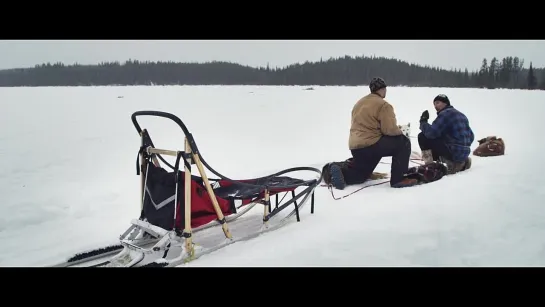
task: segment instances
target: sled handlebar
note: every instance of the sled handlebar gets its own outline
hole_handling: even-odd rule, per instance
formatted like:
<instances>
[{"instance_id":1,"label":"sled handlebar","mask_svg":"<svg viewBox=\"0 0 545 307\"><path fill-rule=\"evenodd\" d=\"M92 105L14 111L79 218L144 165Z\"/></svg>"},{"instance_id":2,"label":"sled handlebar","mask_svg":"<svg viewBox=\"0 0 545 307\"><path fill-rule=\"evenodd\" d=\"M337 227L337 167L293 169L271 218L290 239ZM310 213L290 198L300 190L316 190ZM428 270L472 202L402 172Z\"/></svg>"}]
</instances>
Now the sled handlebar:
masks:
<instances>
[{"instance_id":1,"label":"sled handlebar","mask_svg":"<svg viewBox=\"0 0 545 307\"><path fill-rule=\"evenodd\" d=\"M183 122L177 116L170 113L159 111L136 111L131 115L131 119L138 133L141 134L142 130L137 120L137 116L151 116L162 117L167 118L175 122L182 130L185 135L190 146L193 152L198 153L198 149L196 145L195 141L193 137Z\"/></svg>"},{"instance_id":2,"label":"sled handlebar","mask_svg":"<svg viewBox=\"0 0 545 307\"><path fill-rule=\"evenodd\" d=\"M176 123L182 130L186 137L192 152L200 156L201 163L215 175L224 180L225 180L242 185L247 186L266 188L266 186L259 184L254 184L232 179L221 174L212 168L200 154L195 141L192 135L180 118L170 113L159 111L151 111L148 110L144 111L136 111L131 115L131 119L138 133L141 135L142 130L136 118L139 116L152 116L168 118ZM314 171L321 175L319 180L314 179L308 180L298 184L283 186L275 186L275 188L294 188L305 185L317 186L321 180L322 173L317 169L310 167L296 167L281 171L271 175L259 178L257 179L263 179L268 177L277 176L290 172L305 170ZM172 168L174 168L169 164L159 155L158 156L161 160Z\"/></svg>"}]
</instances>

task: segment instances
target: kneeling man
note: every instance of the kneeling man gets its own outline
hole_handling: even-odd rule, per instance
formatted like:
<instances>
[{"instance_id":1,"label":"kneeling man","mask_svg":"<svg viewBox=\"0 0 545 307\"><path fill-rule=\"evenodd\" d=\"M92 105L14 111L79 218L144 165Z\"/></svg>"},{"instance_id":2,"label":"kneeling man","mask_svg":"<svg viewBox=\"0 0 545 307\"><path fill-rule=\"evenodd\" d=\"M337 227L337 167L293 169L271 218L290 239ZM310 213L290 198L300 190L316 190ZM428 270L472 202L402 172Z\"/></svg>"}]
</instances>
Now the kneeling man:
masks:
<instances>
[{"instance_id":1,"label":"kneeling man","mask_svg":"<svg viewBox=\"0 0 545 307\"><path fill-rule=\"evenodd\" d=\"M437 117L432 124L428 124L429 114L427 110L423 112L420 121L420 128L421 132L418 136L419 145L422 151L422 158L426 164L433 161L444 162L447 166L448 174L452 174L471 168L471 159L469 156L471 152L470 147L474 140L474 134L469 124L468 118L461 112L452 106L449 99L446 95L440 94L432 101L437 112Z\"/></svg>"}]
</instances>

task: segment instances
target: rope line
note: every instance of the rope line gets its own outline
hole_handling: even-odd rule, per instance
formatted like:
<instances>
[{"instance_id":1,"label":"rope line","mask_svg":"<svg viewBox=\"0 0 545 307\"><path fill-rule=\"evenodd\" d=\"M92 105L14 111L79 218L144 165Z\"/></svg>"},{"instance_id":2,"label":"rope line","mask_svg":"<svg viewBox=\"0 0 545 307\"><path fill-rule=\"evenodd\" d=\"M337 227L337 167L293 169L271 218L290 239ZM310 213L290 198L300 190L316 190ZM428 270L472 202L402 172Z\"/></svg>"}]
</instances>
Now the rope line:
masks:
<instances>
[{"instance_id":1,"label":"rope line","mask_svg":"<svg viewBox=\"0 0 545 307\"><path fill-rule=\"evenodd\" d=\"M354 191L340 197L336 197L333 192L333 186L330 182L327 186L334 200L339 200L345 198L358 192L366 188L384 184L389 182L390 180L389 179L384 181L364 186ZM424 163L422 162L414 162L417 161L423 161L420 159L411 159L408 161L419 165L424 165ZM390 164L392 163L386 162L380 162L378 163L385 164Z\"/></svg>"}]
</instances>

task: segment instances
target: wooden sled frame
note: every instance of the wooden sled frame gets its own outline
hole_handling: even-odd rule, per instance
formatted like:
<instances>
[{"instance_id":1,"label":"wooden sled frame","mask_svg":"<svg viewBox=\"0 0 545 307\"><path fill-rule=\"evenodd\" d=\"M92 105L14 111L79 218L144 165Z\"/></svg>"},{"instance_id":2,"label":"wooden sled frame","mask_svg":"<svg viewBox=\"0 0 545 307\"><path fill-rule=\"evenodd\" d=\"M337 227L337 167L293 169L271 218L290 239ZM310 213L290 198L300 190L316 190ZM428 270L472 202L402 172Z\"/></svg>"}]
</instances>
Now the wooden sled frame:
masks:
<instances>
[{"instance_id":1,"label":"wooden sled frame","mask_svg":"<svg viewBox=\"0 0 545 307\"><path fill-rule=\"evenodd\" d=\"M322 179L322 174L320 170L310 167L298 167L287 169L259 179L276 176L295 171L313 171L319 174L319 178L303 181L297 184L280 186L274 186L274 189L292 189L303 186L308 186L296 196L294 190L292 190L292 199L278 208L278 198L276 208L271 210L270 196L271 192L269 187L228 178L220 174L207 164L200 153L193 137L183 122L176 116L169 113L157 111L136 111L131 117L133 123L141 138L141 147L139 153L139 158L142 162L138 165L141 179L140 193L141 197L141 209L143 211L147 163L151 159L154 165L159 166L158 158L165 164L174 169L176 178L176 193L174 215L174 230L177 234L185 239L185 250L191 256L194 252L194 245L192 241L191 212L191 180L192 172L191 165L196 165L213 205L219 224L220 222L225 238L232 239L228 223L218 203L212 184L205 171L205 166L222 180L242 185L248 185L254 187L261 187L264 194L263 198L259 202L264 205L263 222L265 226L270 218L294 202L298 223L300 219L296 200L306 194L305 199L311 194L311 213L314 213L314 190L319 184ZM153 116L167 118L175 122L182 130L185 136L184 141L184 151L178 151L155 148L146 129L142 129L136 120L140 116ZM185 192L184 207L184 228L182 232L176 228L176 218L178 199L178 180L180 161L184 163L185 176L184 185ZM170 165L161 155L168 155L176 158L175 166Z\"/></svg>"}]
</instances>

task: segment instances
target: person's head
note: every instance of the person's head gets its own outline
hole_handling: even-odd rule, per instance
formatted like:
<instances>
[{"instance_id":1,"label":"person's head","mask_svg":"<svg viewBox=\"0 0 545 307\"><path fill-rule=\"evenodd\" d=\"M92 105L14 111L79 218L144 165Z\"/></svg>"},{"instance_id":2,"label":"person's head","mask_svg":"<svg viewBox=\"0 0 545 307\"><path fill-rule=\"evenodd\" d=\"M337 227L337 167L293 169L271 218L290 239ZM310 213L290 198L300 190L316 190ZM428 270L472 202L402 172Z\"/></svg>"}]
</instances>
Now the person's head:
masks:
<instances>
[{"instance_id":1,"label":"person's head","mask_svg":"<svg viewBox=\"0 0 545 307\"><path fill-rule=\"evenodd\" d=\"M446 107L450 105L450 101L448 97L447 96L443 94L439 94L434 98L433 102L435 110L438 112L442 110Z\"/></svg>"},{"instance_id":2,"label":"person's head","mask_svg":"<svg viewBox=\"0 0 545 307\"><path fill-rule=\"evenodd\" d=\"M385 98L387 89L386 88L387 86L385 82L382 78L378 77L374 77L369 84L370 92L379 95L380 97Z\"/></svg>"}]
</instances>

